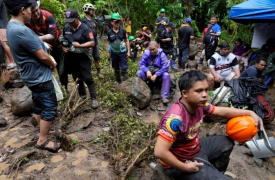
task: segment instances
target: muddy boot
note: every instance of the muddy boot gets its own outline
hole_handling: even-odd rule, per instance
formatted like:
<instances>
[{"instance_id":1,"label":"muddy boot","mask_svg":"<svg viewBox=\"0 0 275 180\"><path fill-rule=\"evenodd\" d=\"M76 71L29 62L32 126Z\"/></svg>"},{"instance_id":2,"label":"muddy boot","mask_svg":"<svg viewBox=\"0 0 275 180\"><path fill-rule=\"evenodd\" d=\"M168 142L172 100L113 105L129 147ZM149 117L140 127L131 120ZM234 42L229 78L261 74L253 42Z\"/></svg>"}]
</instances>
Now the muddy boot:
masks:
<instances>
[{"instance_id":1,"label":"muddy boot","mask_svg":"<svg viewBox=\"0 0 275 180\"><path fill-rule=\"evenodd\" d=\"M124 73L123 76L123 81L126 81L128 78L128 73Z\"/></svg>"},{"instance_id":2,"label":"muddy boot","mask_svg":"<svg viewBox=\"0 0 275 180\"><path fill-rule=\"evenodd\" d=\"M103 78L103 77L100 71L100 68L97 68L97 75L99 78Z\"/></svg>"},{"instance_id":3,"label":"muddy boot","mask_svg":"<svg viewBox=\"0 0 275 180\"><path fill-rule=\"evenodd\" d=\"M121 84L121 77L120 72L115 72L115 74L116 80L118 84Z\"/></svg>"},{"instance_id":4,"label":"muddy boot","mask_svg":"<svg viewBox=\"0 0 275 180\"><path fill-rule=\"evenodd\" d=\"M91 99L91 106L93 109L97 109L99 107L99 103L96 98L96 93L95 84L91 84L93 85L89 85L88 87Z\"/></svg>"}]
</instances>

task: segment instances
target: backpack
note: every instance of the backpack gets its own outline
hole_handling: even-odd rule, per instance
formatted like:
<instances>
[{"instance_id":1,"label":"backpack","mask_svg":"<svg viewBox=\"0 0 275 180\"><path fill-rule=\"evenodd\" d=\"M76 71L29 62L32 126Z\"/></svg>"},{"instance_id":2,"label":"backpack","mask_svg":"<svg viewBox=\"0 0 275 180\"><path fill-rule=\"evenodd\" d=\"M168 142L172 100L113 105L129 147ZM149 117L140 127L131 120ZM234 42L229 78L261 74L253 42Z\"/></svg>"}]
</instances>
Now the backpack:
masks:
<instances>
[{"instance_id":1,"label":"backpack","mask_svg":"<svg viewBox=\"0 0 275 180\"><path fill-rule=\"evenodd\" d=\"M214 36L212 36L209 34L213 32L213 30L212 26L208 28L207 32L206 32L204 37L203 42L205 45L212 44L213 45L217 45L218 41L218 38Z\"/></svg>"}]
</instances>

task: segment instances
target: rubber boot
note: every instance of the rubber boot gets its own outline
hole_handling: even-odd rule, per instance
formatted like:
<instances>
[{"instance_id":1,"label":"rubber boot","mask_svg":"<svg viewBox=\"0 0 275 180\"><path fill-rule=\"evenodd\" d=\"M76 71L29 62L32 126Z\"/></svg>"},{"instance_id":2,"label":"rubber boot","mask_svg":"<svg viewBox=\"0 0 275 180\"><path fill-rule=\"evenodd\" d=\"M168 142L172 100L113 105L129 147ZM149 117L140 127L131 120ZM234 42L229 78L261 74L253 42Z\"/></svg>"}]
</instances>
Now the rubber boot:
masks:
<instances>
[{"instance_id":1,"label":"rubber boot","mask_svg":"<svg viewBox=\"0 0 275 180\"><path fill-rule=\"evenodd\" d=\"M79 96L80 96L82 100L86 99L86 90L84 84L82 80L79 80L78 83L79 84L78 88Z\"/></svg>"},{"instance_id":2,"label":"rubber boot","mask_svg":"<svg viewBox=\"0 0 275 180\"><path fill-rule=\"evenodd\" d=\"M89 85L88 87L91 99L91 106L93 109L97 109L99 106L99 104L96 98L96 93L95 84L91 84L93 85Z\"/></svg>"},{"instance_id":3,"label":"rubber boot","mask_svg":"<svg viewBox=\"0 0 275 180\"><path fill-rule=\"evenodd\" d=\"M123 81L126 81L128 78L128 73L126 72L124 73L123 74Z\"/></svg>"},{"instance_id":4,"label":"rubber boot","mask_svg":"<svg viewBox=\"0 0 275 180\"><path fill-rule=\"evenodd\" d=\"M121 77L120 72L115 72L115 74L116 80L118 84L121 84Z\"/></svg>"},{"instance_id":5,"label":"rubber boot","mask_svg":"<svg viewBox=\"0 0 275 180\"><path fill-rule=\"evenodd\" d=\"M200 58L199 63L200 64L204 63L203 62L203 59L205 58Z\"/></svg>"},{"instance_id":6,"label":"rubber boot","mask_svg":"<svg viewBox=\"0 0 275 180\"><path fill-rule=\"evenodd\" d=\"M171 65L171 69L173 70L177 70L178 69L175 65L175 60L172 60L170 61Z\"/></svg>"}]
</instances>

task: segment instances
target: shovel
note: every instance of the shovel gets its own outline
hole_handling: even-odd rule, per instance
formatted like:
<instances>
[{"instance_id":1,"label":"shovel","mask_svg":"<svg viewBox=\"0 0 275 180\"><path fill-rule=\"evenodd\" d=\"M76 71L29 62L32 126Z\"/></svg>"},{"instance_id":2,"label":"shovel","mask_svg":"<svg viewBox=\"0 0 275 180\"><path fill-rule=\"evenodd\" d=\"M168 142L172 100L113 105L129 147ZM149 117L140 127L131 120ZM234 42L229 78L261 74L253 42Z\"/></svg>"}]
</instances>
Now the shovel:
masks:
<instances>
[{"instance_id":1,"label":"shovel","mask_svg":"<svg viewBox=\"0 0 275 180\"><path fill-rule=\"evenodd\" d=\"M245 143L252 151L253 156L257 158L262 158L271 157L275 156L275 138L273 137L268 137L266 133L265 129L263 126L263 131L261 132L262 136L263 134L263 138L260 138L259 134L260 134L260 132L257 133L253 139Z\"/></svg>"}]
</instances>

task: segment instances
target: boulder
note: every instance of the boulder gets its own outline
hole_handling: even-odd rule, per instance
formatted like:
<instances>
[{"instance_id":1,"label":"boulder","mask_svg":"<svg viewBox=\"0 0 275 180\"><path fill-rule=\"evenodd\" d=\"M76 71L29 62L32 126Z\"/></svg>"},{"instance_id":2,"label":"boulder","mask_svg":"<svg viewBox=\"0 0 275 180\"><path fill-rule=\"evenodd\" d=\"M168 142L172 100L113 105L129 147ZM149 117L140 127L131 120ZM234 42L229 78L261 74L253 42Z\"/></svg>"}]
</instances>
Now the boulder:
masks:
<instances>
[{"instance_id":1,"label":"boulder","mask_svg":"<svg viewBox=\"0 0 275 180\"><path fill-rule=\"evenodd\" d=\"M19 72L17 68L12 68L14 69L11 69L2 73L1 76L1 82L2 84L6 89L11 88L20 88L24 86L24 84L22 80L21 79Z\"/></svg>"},{"instance_id":2,"label":"boulder","mask_svg":"<svg viewBox=\"0 0 275 180\"><path fill-rule=\"evenodd\" d=\"M33 103L32 98L32 94L30 90L25 86L22 88L13 95L11 102L11 109L13 114L18 116L27 115L25 114L30 114L32 111L32 107Z\"/></svg>"},{"instance_id":3,"label":"boulder","mask_svg":"<svg viewBox=\"0 0 275 180\"><path fill-rule=\"evenodd\" d=\"M117 89L123 92L132 102L135 105L142 109L145 108L150 105L152 95L150 89L144 81L138 77L134 77L122 82L119 86L118 84Z\"/></svg>"},{"instance_id":4,"label":"boulder","mask_svg":"<svg viewBox=\"0 0 275 180\"><path fill-rule=\"evenodd\" d=\"M198 46L195 41L191 41L189 48L189 58L194 59L195 55L199 52L199 50Z\"/></svg>"}]
</instances>

